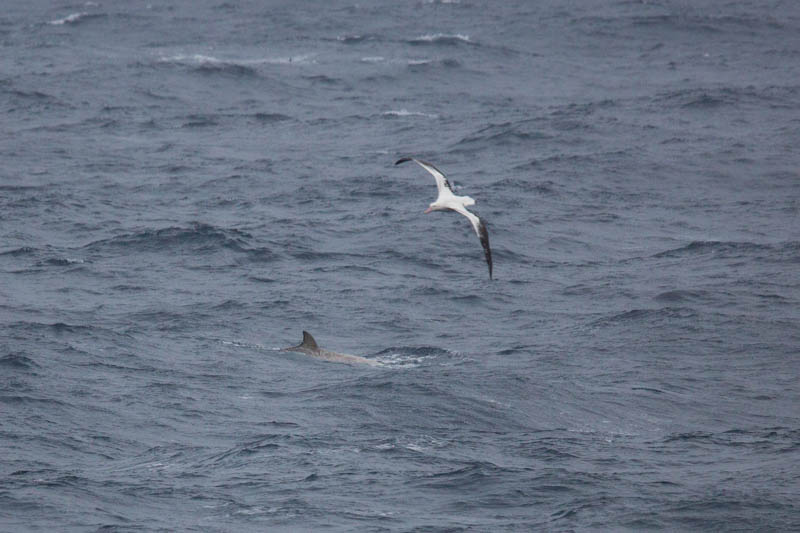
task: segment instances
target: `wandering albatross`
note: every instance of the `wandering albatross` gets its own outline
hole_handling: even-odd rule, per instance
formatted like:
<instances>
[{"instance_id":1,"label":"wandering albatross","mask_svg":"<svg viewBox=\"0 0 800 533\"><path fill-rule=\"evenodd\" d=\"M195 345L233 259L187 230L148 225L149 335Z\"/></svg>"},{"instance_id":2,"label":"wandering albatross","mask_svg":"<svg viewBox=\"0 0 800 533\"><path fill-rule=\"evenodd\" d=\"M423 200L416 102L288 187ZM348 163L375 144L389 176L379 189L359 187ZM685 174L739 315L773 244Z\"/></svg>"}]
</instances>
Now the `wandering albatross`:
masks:
<instances>
[{"instance_id":1,"label":"wandering albatross","mask_svg":"<svg viewBox=\"0 0 800 533\"><path fill-rule=\"evenodd\" d=\"M451 210L463 215L470 221L483 247L488 266L490 279L492 279L492 260L488 234L485 223L477 216L470 212L465 207L475 205L475 200L468 196L456 196L453 192L449 182L442 172L430 163L410 157L405 157L396 161L395 165L410 161L414 161L435 177L438 190L438 198L425 210L425 214L439 210Z\"/></svg>"}]
</instances>

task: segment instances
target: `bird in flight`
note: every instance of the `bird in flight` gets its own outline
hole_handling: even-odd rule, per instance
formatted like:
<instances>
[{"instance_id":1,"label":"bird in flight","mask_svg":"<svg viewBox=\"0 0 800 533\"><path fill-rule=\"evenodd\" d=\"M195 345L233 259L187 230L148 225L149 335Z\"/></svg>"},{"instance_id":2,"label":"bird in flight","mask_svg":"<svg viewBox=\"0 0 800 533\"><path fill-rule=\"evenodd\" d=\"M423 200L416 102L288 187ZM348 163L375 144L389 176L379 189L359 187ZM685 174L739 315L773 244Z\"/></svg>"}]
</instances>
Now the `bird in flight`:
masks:
<instances>
[{"instance_id":1,"label":"bird in flight","mask_svg":"<svg viewBox=\"0 0 800 533\"><path fill-rule=\"evenodd\" d=\"M492 259L487 228L485 223L477 216L465 208L475 204L475 200L468 196L458 196L454 194L449 182L443 173L430 163L410 157L404 157L395 162L395 166L411 160L415 162L435 177L438 190L438 197L424 212L428 213L435 211L452 210L466 217L471 223L482 245L488 266L490 279L492 279Z\"/></svg>"}]
</instances>

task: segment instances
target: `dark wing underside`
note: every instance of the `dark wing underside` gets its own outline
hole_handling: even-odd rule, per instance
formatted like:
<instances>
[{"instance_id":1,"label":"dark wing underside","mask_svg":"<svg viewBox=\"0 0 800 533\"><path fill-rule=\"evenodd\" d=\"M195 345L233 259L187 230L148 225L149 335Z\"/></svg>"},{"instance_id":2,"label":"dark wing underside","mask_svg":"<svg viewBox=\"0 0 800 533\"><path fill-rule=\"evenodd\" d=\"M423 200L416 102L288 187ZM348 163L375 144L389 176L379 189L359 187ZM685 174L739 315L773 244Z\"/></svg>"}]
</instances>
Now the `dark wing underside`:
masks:
<instances>
[{"instance_id":1,"label":"dark wing underside","mask_svg":"<svg viewBox=\"0 0 800 533\"><path fill-rule=\"evenodd\" d=\"M461 214L468 218L474 229L482 245L489 270L490 279L492 279L492 273L493 267L491 251L487 227L482 219L462 206L463 207L453 208L450 209Z\"/></svg>"},{"instance_id":2,"label":"dark wing underside","mask_svg":"<svg viewBox=\"0 0 800 533\"><path fill-rule=\"evenodd\" d=\"M478 218L478 235L481 243L484 250L486 261L488 265L490 279L492 279L492 269L493 271L492 257L487 228L485 224L482 219Z\"/></svg>"}]
</instances>

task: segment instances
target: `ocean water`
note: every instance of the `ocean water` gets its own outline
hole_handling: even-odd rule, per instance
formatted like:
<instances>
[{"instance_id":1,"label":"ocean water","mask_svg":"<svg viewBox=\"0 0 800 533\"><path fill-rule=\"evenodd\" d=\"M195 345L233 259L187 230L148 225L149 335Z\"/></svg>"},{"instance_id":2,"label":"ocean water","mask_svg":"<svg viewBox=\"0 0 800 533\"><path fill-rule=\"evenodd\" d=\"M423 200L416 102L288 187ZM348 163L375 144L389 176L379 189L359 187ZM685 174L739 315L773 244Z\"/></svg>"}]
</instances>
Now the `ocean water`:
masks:
<instances>
[{"instance_id":1,"label":"ocean water","mask_svg":"<svg viewBox=\"0 0 800 533\"><path fill-rule=\"evenodd\" d=\"M315 1L11 2L0 17L0 531L797 531L800 527L800 6L795 1L689 2L683 1ZM433 178L414 164L392 164L408 154L434 162L486 220L493 249L495 279L490 282L480 245L467 219L453 213L422 213L437 194ZM377 360L376 367L336 364L276 349L298 343L305 329L325 348Z\"/></svg>"}]
</instances>

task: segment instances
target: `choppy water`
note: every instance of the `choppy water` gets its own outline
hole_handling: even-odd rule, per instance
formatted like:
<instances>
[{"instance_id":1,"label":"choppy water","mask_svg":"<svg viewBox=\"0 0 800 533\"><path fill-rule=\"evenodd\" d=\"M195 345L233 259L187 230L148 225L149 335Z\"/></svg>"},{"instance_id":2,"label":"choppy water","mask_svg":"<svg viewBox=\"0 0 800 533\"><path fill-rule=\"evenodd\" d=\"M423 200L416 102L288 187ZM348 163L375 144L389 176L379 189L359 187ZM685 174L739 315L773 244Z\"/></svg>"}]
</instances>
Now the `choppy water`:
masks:
<instances>
[{"instance_id":1,"label":"choppy water","mask_svg":"<svg viewBox=\"0 0 800 533\"><path fill-rule=\"evenodd\" d=\"M800 166L800 5L795 2L497 2L238 2L177 0L169 2L11 2L0 15L0 527L4 531L261 531L800 530ZM497 279L489 282L480 246L466 219L452 213L421 214L436 195L433 179L418 167L392 163L410 153L439 165L489 225ZM298 343L305 328L325 347L378 360L376 369L333 364L274 349Z\"/></svg>"}]
</instances>

